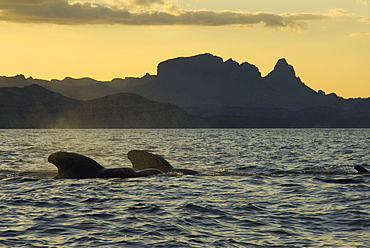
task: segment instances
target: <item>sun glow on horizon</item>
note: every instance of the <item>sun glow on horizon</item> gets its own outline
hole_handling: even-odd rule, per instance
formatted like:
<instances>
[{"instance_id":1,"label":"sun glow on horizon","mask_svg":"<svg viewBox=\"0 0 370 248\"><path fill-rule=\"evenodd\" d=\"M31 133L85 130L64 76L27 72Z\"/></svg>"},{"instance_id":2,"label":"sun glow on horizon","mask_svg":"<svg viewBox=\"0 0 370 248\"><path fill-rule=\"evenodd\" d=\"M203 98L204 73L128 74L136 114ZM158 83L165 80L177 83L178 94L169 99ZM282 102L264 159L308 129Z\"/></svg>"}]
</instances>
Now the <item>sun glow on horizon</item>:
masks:
<instances>
[{"instance_id":1,"label":"sun glow on horizon","mask_svg":"<svg viewBox=\"0 0 370 248\"><path fill-rule=\"evenodd\" d=\"M69 76L76 78L88 77L103 81L109 81L114 78L141 77L148 73L154 75L158 64L168 59L206 53L211 53L226 60L230 58L240 63L249 62L258 67L263 75L269 74L279 58L286 58L289 64L293 65L297 74L305 84L317 91L322 90L328 93L334 92L343 98L356 97L370 97L370 77L368 70L370 65L369 32L369 16L364 15L370 6L355 1L335 4L327 3L318 7L305 1L301 3L291 0L286 1L286 7L266 1L241 0L231 0L226 7L225 1L157 1L153 0L139 6L144 10L154 7L167 11L169 6L176 6L187 15L193 15L195 19L188 23L177 24L171 23L171 18L163 25L150 25L150 21L157 23L156 19L150 20L148 16L144 16L146 25L124 25L117 23L104 24L91 20L92 10L87 4L82 10L66 5L64 11L81 11L68 13L83 18L90 23L75 25L65 22L69 25L56 25L51 17L36 16L38 12L29 12L27 18L38 18L44 22L34 23L18 22L4 8L0 14L0 45L3 49L0 75L11 76L23 74L27 77L46 79L62 79ZM229 23L227 13L246 25ZM103 18L107 11L103 10L94 14L98 18ZM207 24L217 20L226 22L221 25ZM43 0L44 3L63 1L61 0ZM0 0L3 5L10 4L9 0ZM124 18L123 6L121 12L116 12ZM18 11L17 6L12 5L13 11ZM113 4L108 1L103 2L107 4ZM139 2L129 1L134 4Z\"/></svg>"}]
</instances>

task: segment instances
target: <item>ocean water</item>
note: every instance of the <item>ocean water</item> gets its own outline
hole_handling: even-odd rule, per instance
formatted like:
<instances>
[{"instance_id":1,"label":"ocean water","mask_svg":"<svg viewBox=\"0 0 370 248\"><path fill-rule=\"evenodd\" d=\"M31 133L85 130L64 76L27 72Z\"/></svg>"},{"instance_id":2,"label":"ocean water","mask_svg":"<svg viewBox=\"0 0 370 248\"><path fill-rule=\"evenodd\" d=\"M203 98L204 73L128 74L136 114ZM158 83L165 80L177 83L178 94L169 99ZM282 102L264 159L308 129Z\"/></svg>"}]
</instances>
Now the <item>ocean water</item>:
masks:
<instances>
[{"instance_id":1,"label":"ocean water","mask_svg":"<svg viewBox=\"0 0 370 248\"><path fill-rule=\"evenodd\" d=\"M370 174L356 174L352 166L361 165L370 170L370 129L152 129L104 130L0 130L0 247L370 247ZM132 149L147 150L164 157L175 167L199 170L201 175L191 176L169 174L129 179L67 179L55 180L51 178L57 174L56 167L47 162L47 157L55 151L71 151L91 157L105 167L132 167L125 154Z\"/></svg>"}]
</instances>

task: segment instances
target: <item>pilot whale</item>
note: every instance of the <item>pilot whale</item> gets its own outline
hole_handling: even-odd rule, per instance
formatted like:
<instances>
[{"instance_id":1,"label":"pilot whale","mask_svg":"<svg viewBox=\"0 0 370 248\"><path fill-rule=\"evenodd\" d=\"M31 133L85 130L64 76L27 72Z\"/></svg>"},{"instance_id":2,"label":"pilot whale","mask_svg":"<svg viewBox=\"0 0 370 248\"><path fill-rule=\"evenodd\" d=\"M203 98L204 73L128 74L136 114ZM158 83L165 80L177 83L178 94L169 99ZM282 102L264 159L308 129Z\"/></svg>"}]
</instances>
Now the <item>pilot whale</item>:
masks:
<instances>
[{"instance_id":1,"label":"pilot whale","mask_svg":"<svg viewBox=\"0 0 370 248\"><path fill-rule=\"evenodd\" d=\"M141 150L132 150L127 153L128 158L131 162L134 168L105 168L91 158L76 153L66 152L57 152L52 154L48 157L48 161L53 164L58 168L58 174L53 179L60 179L65 178L72 179L95 178L125 178L142 177L165 173L179 173L185 175L196 175L200 173L196 171L188 169L181 169L175 168L163 158L157 155ZM348 179L336 179L334 180L323 180L324 182L347 183L358 183L363 181ZM360 174L369 173L363 166L355 166L354 169Z\"/></svg>"},{"instance_id":2,"label":"pilot whale","mask_svg":"<svg viewBox=\"0 0 370 248\"><path fill-rule=\"evenodd\" d=\"M346 184L363 183L364 183L364 180L360 178L361 179L355 178L345 178L343 179L316 179L323 182L330 183ZM364 174L369 173L367 169L366 169L362 166L354 166L354 168L358 173L359 174Z\"/></svg>"},{"instance_id":3,"label":"pilot whale","mask_svg":"<svg viewBox=\"0 0 370 248\"><path fill-rule=\"evenodd\" d=\"M161 171L156 169L145 169L138 171L132 168L105 168L98 163L94 160L90 158L76 153L64 152L57 152L52 154L48 157L48 161L53 164L58 168L58 175L53 178L56 179L74 179L97 178L124 178L143 177L152 175L161 174Z\"/></svg>"},{"instance_id":4,"label":"pilot whale","mask_svg":"<svg viewBox=\"0 0 370 248\"><path fill-rule=\"evenodd\" d=\"M130 160L132 164L134 169L141 170L151 169L155 169L159 170L164 173L174 173L172 172L179 173L185 175L195 175L200 173L196 171L188 169L180 169L174 168L171 164L161 157L157 155L145 151L139 150L132 150L128 152L127 156L129 160Z\"/></svg>"},{"instance_id":5,"label":"pilot whale","mask_svg":"<svg viewBox=\"0 0 370 248\"><path fill-rule=\"evenodd\" d=\"M367 169L366 169L362 166L354 166L354 169L357 170L358 173L361 174L369 173Z\"/></svg>"}]
</instances>

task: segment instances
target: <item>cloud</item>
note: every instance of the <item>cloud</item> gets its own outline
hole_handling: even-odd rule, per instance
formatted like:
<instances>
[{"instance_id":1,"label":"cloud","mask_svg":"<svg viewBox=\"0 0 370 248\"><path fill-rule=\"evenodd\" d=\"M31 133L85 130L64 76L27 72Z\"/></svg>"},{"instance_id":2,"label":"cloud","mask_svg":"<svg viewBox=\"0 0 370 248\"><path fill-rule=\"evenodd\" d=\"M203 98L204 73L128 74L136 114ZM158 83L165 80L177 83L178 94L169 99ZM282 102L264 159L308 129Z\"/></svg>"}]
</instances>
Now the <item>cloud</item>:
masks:
<instances>
[{"instance_id":1,"label":"cloud","mask_svg":"<svg viewBox=\"0 0 370 248\"><path fill-rule=\"evenodd\" d=\"M156 6L162 6L167 4L169 3L164 0L128 0L124 1L120 0L106 0L105 3L109 6L115 6L119 8L131 8L144 7L146 8Z\"/></svg>"},{"instance_id":2,"label":"cloud","mask_svg":"<svg viewBox=\"0 0 370 248\"><path fill-rule=\"evenodd\" d=\"M116 9L123 9L128 10L132 12L150 12L154 10L161 10L168 13L179 13L181 10L180 6L178 5L177 0L128 0L124 1L120 0L106 0L105 2L107 7L113 8Z\"/></svg>"},{"instance_id":3,"label":"cloud","mask_svg":"<svg viewBox=\"0 0 370 248\"><path fill-rule=\"evenodd\" d=\"M325 14L299 14L295 13L285 14L276 14L264 12L250 13L246 12L226 11L217 12L210 10L183 10L175 0L129 0L125 1L115 0L108 0L103 3L88 1L48 0L0 0L0 21L6 22L23 23L47 23L69 25L96 24L146 25L185 25L212 26L235 25L243 25L248 26L261 23L270 28L303 30L307 27L306 21L321 20L332 18L345 16L347 12L341 9L332 10Z\"/></svg>"},{"instance_id":4,"label":"cloud","mask_svg":"<svg viewBox=\"0 0 370 248\"><path fill-rule=\"evenodd\" d=\"M351 37L370 37L370 33L354 33L352 34L348 35Z\"/></svg>"},{"instance_id":5,"label":"cloud","mask_svg":"<svg viewBox=\"0 0 370 248\"><path fill-rule=\"evenodd\" d=\"M348 36L350 37L370 37L370 33L353 33ZM358 21L363 22L369 24L370 24L370 17L365 17L363 18L362 18Z\"/></svg>"},{"instance_id":6,"label":"cloud","mask_svg":"<svg viewBox=\"0 0 370 248\"><path fill-rule=\"evenodd\" d=\"M365 5L370 5L370 0L357 0L358 3Z\"/></svg>"},{"instance_id":7,"label":"cloud","mask_svg":"<svg viewBox=\"0 0 370 248\"><path fill-rule=\"evenodd\" d=\"M340 8L336 8L338 9L333 9L329 10L328 15L328 16L335 17L347 17L351 15L345 10Z\"/></svg>"},{"instance_id":8,"label":"cloud","mask_svg":"<svg viewBox=\"0 0 370 248\"><path fill-rule=\"evenodd\" d=\"M366 18L361 18L360 21L366 23L370 24L370 17L364 17Z\"/></svg>"}]
</instances>

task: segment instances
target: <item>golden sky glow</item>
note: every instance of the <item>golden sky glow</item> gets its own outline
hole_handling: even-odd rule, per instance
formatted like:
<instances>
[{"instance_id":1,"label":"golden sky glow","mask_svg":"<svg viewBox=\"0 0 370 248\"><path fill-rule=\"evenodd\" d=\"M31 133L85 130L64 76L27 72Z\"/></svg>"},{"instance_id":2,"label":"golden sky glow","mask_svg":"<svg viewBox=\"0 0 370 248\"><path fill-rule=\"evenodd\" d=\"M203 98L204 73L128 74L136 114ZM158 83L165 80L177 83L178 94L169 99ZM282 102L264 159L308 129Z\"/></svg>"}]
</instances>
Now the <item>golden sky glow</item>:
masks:
<instances>
[{"instance_id":1,"label":"golden sky glow","mask_svg":"<svg viewBox=\"0 0 370 248\"><path fill-rule=\"evenodd\" d=\"M227 59L232 58L240 63L246 61L257 66L264 76L271 71L278 59L283 57L296 68L296 73L304 83L315 90L323 90L327 93L334 92L343 97L370 97L370 1L364 0L226 0L117 0L83 1L51 0L0 0L0 46L1 50L0 75L12 76L19 74L45 79L72 77L89 77L100 80L110 80L114 78L132 76L140 77L147 73L156 74L156 67L158 63L167 59L182 56L189 56L207 52Z\"/></svg>"}]
</instances>

